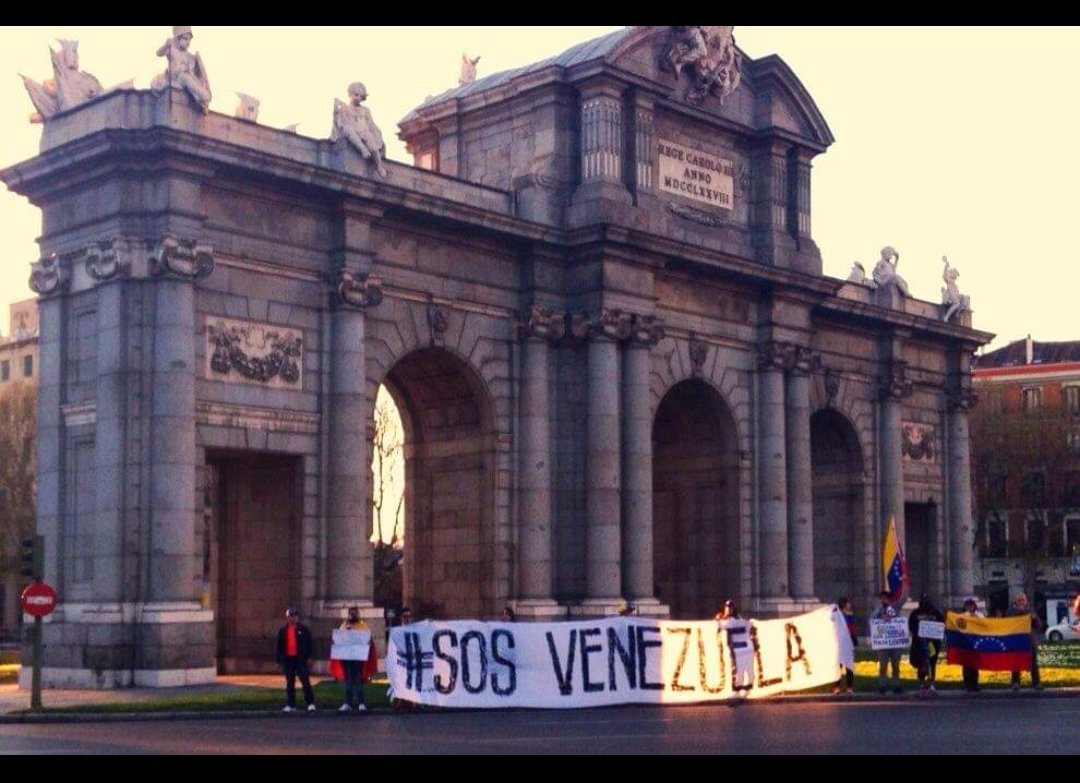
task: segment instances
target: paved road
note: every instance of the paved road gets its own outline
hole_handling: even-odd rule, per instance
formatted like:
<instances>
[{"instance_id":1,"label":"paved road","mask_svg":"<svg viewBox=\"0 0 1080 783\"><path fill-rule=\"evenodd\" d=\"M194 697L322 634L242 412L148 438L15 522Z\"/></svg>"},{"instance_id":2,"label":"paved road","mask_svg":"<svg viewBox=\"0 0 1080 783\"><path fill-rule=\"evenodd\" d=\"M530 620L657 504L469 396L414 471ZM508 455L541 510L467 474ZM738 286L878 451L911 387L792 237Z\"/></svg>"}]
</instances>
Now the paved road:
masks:
<instances>
[{"instance_id":1,"label":"paved road","mask_svg":"<svg viewBox=\"0 0 1080 783\"><path fill-rule=\"evenodd\" d=\"M1004 694L971 698L876 700L792 700L736 706L638 707L569 711L507 711L355 715L322 714L228 719L151 720L52 724L0 724L0 753L66 754L428 754L451 755L496 754L808 754L988 752L997 753L1017 748L1018 735L1025 755L1075 753L1075 727L1080 726L1080 698Z\"/></svg>"}]
</instances>

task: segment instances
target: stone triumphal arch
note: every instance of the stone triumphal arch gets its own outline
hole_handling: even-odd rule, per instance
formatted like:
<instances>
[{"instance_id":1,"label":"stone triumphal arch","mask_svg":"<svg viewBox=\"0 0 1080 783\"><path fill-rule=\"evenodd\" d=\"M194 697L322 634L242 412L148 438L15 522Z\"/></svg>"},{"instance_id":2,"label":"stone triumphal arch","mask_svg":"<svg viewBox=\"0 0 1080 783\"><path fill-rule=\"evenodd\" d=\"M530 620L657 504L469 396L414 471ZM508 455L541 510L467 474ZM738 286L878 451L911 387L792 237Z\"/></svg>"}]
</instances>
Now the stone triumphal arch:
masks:
<instances>
[{"instance_id":1,"label":"stone triumphal arch","mask_svg":"<svg viewBox=\"0 0 1080 783\"><path fill-rule=\"evenodd\" d=\"M152 90L95 90L96 79L64 77L85 91L63 105L41 84L42 152L0 176L42 210L41 259L32 268L41 321L39 528L48 545L48 574L63 602L47 626L46 682L181 684L270 663L269 641L286 603L297 603L322 639L347 605L359 604L381 638L382 612L373 600L371 493L372 406L382 383L402 410L407 477L404 598L424 617L495 617L507 602L526 620L610 614L623 597L651 616L708 616L729 596L758 616L798 611L848 592L862 607L878 586L882 529L889 516L912 528L915 585L949 601L972 591L967 419L972 352L990 336L972 329L968 309L915 299L897 272L899 255L887 247L877 268L842 281L825 276L811 229L811 163L834 142L825 120L792 70L776 55L753 60L738 50L730 27L638 27L581 44L550 60L470 82L426 101L399 123L415 166L384 160L364 85L353 85L335 113L333 139L315 139L260 125L252 102L238 118L208 110L210 86L186 28L177 28L168 66Z\"/></svg>"}]
</instances>

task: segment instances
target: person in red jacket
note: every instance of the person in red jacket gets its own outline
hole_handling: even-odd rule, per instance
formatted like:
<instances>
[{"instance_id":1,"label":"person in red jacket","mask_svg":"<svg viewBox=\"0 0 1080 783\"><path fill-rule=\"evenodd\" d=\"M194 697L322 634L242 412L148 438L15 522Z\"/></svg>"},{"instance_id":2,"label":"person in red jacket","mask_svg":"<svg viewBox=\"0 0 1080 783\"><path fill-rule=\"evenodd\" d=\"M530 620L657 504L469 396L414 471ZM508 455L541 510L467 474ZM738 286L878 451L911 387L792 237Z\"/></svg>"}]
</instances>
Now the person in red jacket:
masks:
<instances>
[{"instance_id":1,"label":"person in red jacket","mask_svg":"<svg viewBox=\"0 0 1080 783\"><path fill-rule=\"evenodd\" d=\"M311 654L311 630L301 622L299 609L291 605L286 612L286 625L279 630L277 636L276 653L277 661L282 667L286 682L286 693L287 703L282 712L290 713L296 710L295 680L298 676L301 682L308 712L315 712L316 708L313 690L311 684L308 664Z\"/></svg>"}]
</instances>

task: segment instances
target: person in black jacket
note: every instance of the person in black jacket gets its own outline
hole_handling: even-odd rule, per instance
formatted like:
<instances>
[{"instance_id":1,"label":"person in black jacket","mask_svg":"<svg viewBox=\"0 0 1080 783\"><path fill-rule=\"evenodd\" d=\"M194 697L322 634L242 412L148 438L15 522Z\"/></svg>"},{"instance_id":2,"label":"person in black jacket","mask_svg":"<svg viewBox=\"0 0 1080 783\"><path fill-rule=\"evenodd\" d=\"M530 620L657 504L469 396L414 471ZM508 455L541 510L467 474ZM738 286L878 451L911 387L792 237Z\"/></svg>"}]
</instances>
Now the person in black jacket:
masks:
<instances>
[{"instance_id":1,"label":"person in black jacket","mask_svg":"<svg viewBox=\"0 0 1080 783\"><path fill-rule=\"evenodd\" d=\"M308 664L311 654L311 633L309 628L300 622L300 613L296 607L291 606L286 611L287 624L278 631L276 645L276 658L285 675L287 703L282 712L290 713L296 710L295 679L299 676L303 690L308 712L316 712L315 700L310 680Z\"/></svg>"},{"instance_id":2,"label":"person in black jacket","mask_svg":"<svg viewBox=\"0 0 1080 783\"><path fill-rule=\"evenodd\" d=\"M929 596L924 593L920 598L918 607L909 617L909 629L911 640L910 663L916 670L921 694L935 694L936 668L939 655L942 650L942 639L931 636L924 637L920 633L920 624L923 620L938 623L943 622L943 615L933 604Z\"/></svg>"}]
</instances>

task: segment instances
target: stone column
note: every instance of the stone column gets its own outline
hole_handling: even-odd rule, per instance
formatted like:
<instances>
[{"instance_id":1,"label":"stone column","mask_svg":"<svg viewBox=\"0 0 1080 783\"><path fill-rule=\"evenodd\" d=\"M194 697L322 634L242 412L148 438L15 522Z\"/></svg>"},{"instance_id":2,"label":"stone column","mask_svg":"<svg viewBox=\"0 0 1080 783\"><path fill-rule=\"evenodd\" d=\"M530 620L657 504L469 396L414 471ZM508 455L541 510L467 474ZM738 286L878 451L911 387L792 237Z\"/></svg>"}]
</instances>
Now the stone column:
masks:
<instances>
[{"instance_id":1,"label":"stone column","mask_svg":"<svg viewBox=\"0 0 1080 783\"><path fill-rule=\"evenodd\" d=\"M653 579L653 507L652 418L649 383L651 349L663 336L663 323L651 316L633 316L633 332L623 356L623 424L622 441L623 466L622 517L623 521L622 570L623 593L642 609L652 609L651 604L656 604Z\"/></svg>"},{"instance_id":2,"label":"stone column","mask_svg":"<svg viewBox=\"0 0 1080 783\"><path fill-rule=\"evenodd\" d=\"M759 559L761 595L765 600L789 598L788 567L786 448L785 430L784 346L774 342L767 342L760 348L758 360L759 372L759 451L758 460L760 495Z\"/></svg>"},{"instance_id":3,"label":"stone column","mask_svg":"<svg viewBox=\"0 0 1080 783\"><path fill-rule=\"evenodd\" d=\"M327 454L327 503L326 593L323 597L326 608L331 609L339 603L362 602L371 603L373 587L372 558L367 542L371 533L372 509L368 495L371 459L367 446L370 415L366 402L365 310L382 302L383 296L379 280L344 269L338 272L332 303L330 354L330 387L325 410L329 420Z\"/></svg>"},{"instance_id":4,"label":"stone column","mask_svg":"<svg viewBox=\"0 0 1080 783\"><path fill-rule=\"evenodd\" d=\"M810 384L809 375L814 358L809 350L801 347L794 350L794 361L787 377L786 394L786 426L788 501L787 505L788 531L789 581L791 596L799 601L813 601L815 592L814 577L814 552L810 420Z\"/></svg>"},{"instance_id":5,"label":"stone column","mask_svg":"<svg viewBox=\"0 0 1080 783\"><path fill-rule=\"evenodd\" d=\"M621 506L620 413L621 391L618 343L630 336L630 315L605 309L592 316L576 315L572 325L576 336L589 338L588 348L586 436L586 603L604 614L609 603L612 607L621 595Z\"/></svg>"},{"instance_id":6,"label":"stone column","mask_svg":"<svg viewBox=\"0 0 1080 783\"><path fill-rule=\"evenodd\" d=\"M902 546L906 545L904 514L904 498L902 452L902 414L903 400L911 394L913 389L911 381L906 378L906 361L893 360L887 375L882 379L880 393L881 400L880 419L880 465L881 475L879 481L881 497L881 525L887 525L890 518L895 520L898 537Z\"/></svg>"},{"instance_id":7,"label":"stone column","mask_svg":"<svg viewBox=\"0 0 1080 783\"><path fill-rule=\"evenodd\" d=\"M127 453L125 438L126 406L125 386L127 382L125 355L128 347L128 339L125 277L129 274L130 257L113 243L94 245L87 249L84 263L88 275L97 282L97 293L95 466L97 476L109 478L95 482L96 503L94 539L95 543L93 582L94 601L113 603L122 601L122 553L125 468Z\"/></svg>"},{"instance_id":8,"label":"stone column","mask_svg":"<svg viewBox=\"0 0 1080 783\"><path fill-rule=\"evenodd\" d=\"M949 588L954 604L973 593L974 581L973 543L974 545L971 493L969 411L977 403L977 396L969 389L963 389L950 397L949 407L947 455L948 477L950 561L949 574Z\"/></svg>"},{"instance_id":9,"label":"stone column","mask_svg":"<svg viewBox=\"0 0 1080 783\"><path fill-rule=\"evenodd\" d=\"M519 613L533 616L550 615L544 608L554 609L552 560L553 556L552 471L549 392L549 343L561 339L565 332L565 314L535 305L522 314L518 326L518 336L522 343L522 372L520 398L519 475L520 499L518 540L520 587Z\"/></svg>"},{"instance_id":10,"label":"stone column","mask_svg":"<svg viewBox=\"0 0 1080 783\"><path fill-rule=\"evenodd\" d=\"M152 252L150 271L153 277L155 315L153 345L150 462L150 513L147 584L147 600L152 603L191 602L197 601L195 535L195 282L214 270L213 250L208 246L166 236Z\"/></svg>"}]
</instances>

